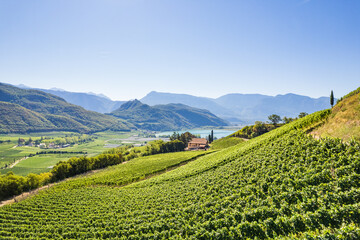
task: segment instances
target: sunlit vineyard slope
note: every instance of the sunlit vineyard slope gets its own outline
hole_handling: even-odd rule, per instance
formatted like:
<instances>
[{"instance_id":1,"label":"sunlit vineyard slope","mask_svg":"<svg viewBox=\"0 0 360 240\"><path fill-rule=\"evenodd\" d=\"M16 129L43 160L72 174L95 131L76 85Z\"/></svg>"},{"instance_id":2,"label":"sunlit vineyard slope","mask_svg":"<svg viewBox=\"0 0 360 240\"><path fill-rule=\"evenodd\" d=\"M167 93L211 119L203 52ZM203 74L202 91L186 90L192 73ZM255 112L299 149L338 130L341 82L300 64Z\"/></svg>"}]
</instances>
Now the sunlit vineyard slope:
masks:
<instances>
[{"instance_id":1,"label":"sunlit vineyard slope","mask_svg":"<svg viewBox=\"0 0 360 240\"><path fill-rule=\"evenodd\" d=\"M323 139L319 141L309 136L305 132L327 117L330 112L325 110L303 118L248 141L202 157L174 170L158 176L122 187L114 187L120 178L114 176L113 181L101 173L90 181L85 177L62 183L27 200L0 208L0 238L8 238L33 239L37 238L60 239L235 239L267 239L271 238L294 239L300 238L315 239L334 239L342 237L346 239L360 239L360 145L354 141L346 144L336 139ZM135 174L130 171L125 174Z\"/></svg>"}]
</instances>

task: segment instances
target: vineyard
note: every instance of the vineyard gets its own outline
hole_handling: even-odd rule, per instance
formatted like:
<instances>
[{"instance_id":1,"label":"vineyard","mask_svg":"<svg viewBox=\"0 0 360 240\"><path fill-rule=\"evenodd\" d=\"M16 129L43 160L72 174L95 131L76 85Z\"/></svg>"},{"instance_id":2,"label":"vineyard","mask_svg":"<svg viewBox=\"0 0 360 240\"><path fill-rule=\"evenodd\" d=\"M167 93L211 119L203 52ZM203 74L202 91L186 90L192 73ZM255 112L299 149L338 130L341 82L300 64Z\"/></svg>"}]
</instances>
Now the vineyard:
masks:
<instances>
[{"instance_id":1,"label":"vineyard","mask_svg":"<svg viewBox=\"0 0 360 240\"><path fill-rule=\"evenodd\" d=\"M168 170L168 168L172 168L178 166L178 165L195 159L206 154L212 153L211 151L203 152L194 151L192 152L181 152L160 154L149 156L144 157L137 159L132 160L119 165L109 167L104 170L88 176L86 178L82 177L68 182L65 188L69 188L99 185L118 186L124 185L135 181L140 180L157 173ZM62 188L65 186L61 186Z\"/></svg>"},{"instance_id":2,"label":"vineyard","mask_svg":"<svg viewBox=\"0 0 360 240\"><path fill-rule=\"evenodd\" d=\"M240 138L236 137L226 137L214 141L213 143L212 141L211 148L213 150L222 149L236 145L242 142L244 142L244 140Z\"/></svg>"},{"instance_id":3,"label":"vineyard","mask_svg":"<svg viewBox=\"0 0 360 240\"><path fill-rule=\"evenodd\" d=\"M317 140L305 134L320 122L329 116L330 110L315 113L243 143L200 157L193 153L176 153L156 155L133 160L128 163L111 167L98 172L61 183L30 198L15 204L0 207L0 239L185 239L297 239L360 239L360 144L354 141L344 143L340 140L329 138ZM124 186L120 186L164 169L163 165L172 166L199 157L180 167L149 179Z\"/></svg>"}]
</instances>

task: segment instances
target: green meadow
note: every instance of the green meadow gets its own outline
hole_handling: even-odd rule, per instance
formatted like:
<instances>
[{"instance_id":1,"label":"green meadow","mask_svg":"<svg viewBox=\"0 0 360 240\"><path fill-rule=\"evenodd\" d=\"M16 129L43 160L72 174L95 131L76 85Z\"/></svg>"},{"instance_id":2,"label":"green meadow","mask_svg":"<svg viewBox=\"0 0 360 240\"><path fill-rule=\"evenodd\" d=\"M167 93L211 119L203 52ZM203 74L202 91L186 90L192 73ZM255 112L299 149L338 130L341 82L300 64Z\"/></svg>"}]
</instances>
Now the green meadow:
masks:
<instances>
[{"instance_id":1,"label":"green meadow","mask_svg":"<svg viewBox=\"0 0 360 240\"><path fill-rule=\"evenodd\" d=\"M25 156L29 156L29 154L35 154L42 151L56 151L79 152L86 152L89 157L95 156L109 149L108 144L126 145L131 144L126 141L121 141L135 135L141 135L141 132L116 132L108 131L104 132L101 132L89 135L95 137L92 141L80 144L75 144L72 146L66 148L54 149L41 149L38 147L32 147L26 146L16 147L18 143L18 139L22 138L26 140L30 138L34 141L42 137L53 138L63 138L67 135L74 134L69 132L49 132L25 134L0 134L0 141L5 141L10 140L10 142L6 142L0 143L0 168L0 173L4 174L10 171L18 175L24 176L30 173L34 173L38 174L44 172L48 172L57 162L66 160L72 157L79 157L85 154L78 153L46 154L37 155L24 159ZM8 166L19 160L21 160L12 167L10 169ZM142 143L135 140L132 143Z\"/></svg>"}]
</instances>

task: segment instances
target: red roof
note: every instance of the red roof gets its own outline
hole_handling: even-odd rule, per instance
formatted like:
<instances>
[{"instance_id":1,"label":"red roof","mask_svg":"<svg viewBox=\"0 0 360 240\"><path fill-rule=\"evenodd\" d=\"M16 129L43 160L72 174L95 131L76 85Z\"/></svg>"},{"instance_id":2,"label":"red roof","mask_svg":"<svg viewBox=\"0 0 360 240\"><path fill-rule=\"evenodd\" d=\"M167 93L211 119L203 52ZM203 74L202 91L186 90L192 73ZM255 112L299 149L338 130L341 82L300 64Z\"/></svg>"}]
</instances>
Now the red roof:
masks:
<instances>
[{"instance_id":1,"label":"red roof","mask_svg":"<svg viewBox=\"0 0 360 240\"><path fill-rule=\"evenodd\" d=\"M188 143L197 144L206 144L209 142L205 139L203 138L194 138Z\"/></svg>"}]
</instances>

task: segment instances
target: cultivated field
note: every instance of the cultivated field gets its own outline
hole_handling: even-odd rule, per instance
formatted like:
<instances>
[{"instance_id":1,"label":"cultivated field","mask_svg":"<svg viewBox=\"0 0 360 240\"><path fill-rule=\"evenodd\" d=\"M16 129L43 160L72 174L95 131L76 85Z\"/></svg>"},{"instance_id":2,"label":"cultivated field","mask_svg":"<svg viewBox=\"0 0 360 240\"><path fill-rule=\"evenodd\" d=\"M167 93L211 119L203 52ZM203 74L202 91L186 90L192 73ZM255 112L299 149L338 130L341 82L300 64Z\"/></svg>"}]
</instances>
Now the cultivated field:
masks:
<instances>
[{"instance_id":1,"label":"cultivated field","mask_svg":"<svg viewBox=\"0 0 360 240\"><path fill-rule=\"evenodd\" d=\"M22 138L26 140L30 138L34 141L42 137L55 138L53 139L62 138L66 138L64 136L74 134L67 132L33 133L31 134L16 134L0 135L0 140L4 141L9 140L11 141L0 143L0 166L4 169L0 169L0 173L4 174L10 171L14 172L15 174L24 176L30 173L40 173L50 171L52 166L54 166L57 162L69 159L69 158L82 156L85 154L79 153L45 154L37 155L24 159L31 154L35 154L42 151L56 151L79 152L86 152L85 155L90 157L95 156L109 149L109 144L115 144L115 146L119 146L133 144L139 144L143 143L149 139L140 132L115 132L108 131L89 135L94 137L94 140L88 142L74 145L69 147L57 149L41 149L38 147L32 147L26 146L16 147L19 138ZM133 140L130 144L127 140L134 135L143 137L139 138L132 138ZM6 164L8 167L4 168Z\"/></svg>"}]
</instances>

